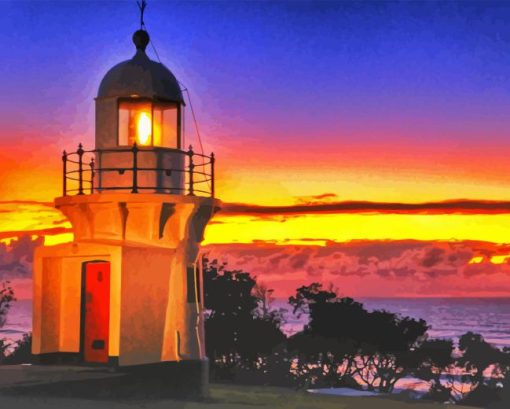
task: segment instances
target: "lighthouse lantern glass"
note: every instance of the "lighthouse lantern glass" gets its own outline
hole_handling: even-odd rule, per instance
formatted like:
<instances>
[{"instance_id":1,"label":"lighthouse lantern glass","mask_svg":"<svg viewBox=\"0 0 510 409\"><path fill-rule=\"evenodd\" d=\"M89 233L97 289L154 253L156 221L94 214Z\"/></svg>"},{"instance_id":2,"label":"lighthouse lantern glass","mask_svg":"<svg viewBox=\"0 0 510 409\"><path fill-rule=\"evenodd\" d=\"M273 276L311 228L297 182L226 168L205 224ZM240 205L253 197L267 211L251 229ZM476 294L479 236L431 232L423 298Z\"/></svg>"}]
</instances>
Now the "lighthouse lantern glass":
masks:
<instances>
[{"instance_id":1,"label":"lighthouse lantern glass","mask_svg":"<svg viewBox=\"0 0 510 409\"><path fill-rule=\"evenodd\" d=\"M158 146L170 148L180 148L178 135L179 133L179 124L178 122L179 108L177 104L169 103L163 104L155 104L153 110L154 136L154 146Z\"/></svg>"},{"instance_id":2,"label":"lighthouse lantern glass","mask_svg":"<svg viewBox=\"0 0 510 409\"><path fill-rule=\"evenodd\" d=\"M148 146L152 145L152 107L150 102L142 102L122 101L119 105L119 145L123 146L128 145L133 145L136 141L137 145Z\"/></svg>"},{"instance_id":3,"label":"lighthouse lantern glass","mask_svg":"<svg viewBox=\"0 0 510 409\"><path fill-rule=\"evenodd\" d=\"M130 100L119 102L119 115L118 140L119 146L129 146L135 144L142 146L154 146L172 148L179 148L179 124L178 117L180 113L178 104L172 103L157 103L149 101L142 101Z\"/></svg>"}]
</instances>

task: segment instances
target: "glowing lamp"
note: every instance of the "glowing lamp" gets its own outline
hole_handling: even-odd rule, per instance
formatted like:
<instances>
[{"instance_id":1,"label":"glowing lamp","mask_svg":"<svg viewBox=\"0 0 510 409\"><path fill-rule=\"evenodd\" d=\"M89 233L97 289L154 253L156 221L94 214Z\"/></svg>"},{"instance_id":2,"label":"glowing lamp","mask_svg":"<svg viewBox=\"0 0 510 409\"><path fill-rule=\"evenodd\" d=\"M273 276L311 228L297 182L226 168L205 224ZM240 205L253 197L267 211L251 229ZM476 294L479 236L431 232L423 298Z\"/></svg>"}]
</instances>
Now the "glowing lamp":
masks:
<instances>
[{"instance_id":1,"label":"glowing lamp","mask_svg":"<svg viewBox=\"0 0 510 409\"><path fill-rule=\"evenodd\" d=\"M138 117L137 123L137 127L136 138L138 144L143 145L150 145L150 143L152 132L152 123L151 118L149 114L145 112L141 112Z\"/></svg>"},{"instance_id":2,"label":"glowing lamp","mask_svg":"<svg viewBox=\"0 0 510 409\"><path fill-rule=\"evenodd\" d=\"M141 100L138 98L130 98L130 99L119 101L118 130L118 146L125 146L133 145L135 143L141 146L153 146L180 149L180 105L172 102L159 102L152 100Z\"/></svg>"}]
</instances>

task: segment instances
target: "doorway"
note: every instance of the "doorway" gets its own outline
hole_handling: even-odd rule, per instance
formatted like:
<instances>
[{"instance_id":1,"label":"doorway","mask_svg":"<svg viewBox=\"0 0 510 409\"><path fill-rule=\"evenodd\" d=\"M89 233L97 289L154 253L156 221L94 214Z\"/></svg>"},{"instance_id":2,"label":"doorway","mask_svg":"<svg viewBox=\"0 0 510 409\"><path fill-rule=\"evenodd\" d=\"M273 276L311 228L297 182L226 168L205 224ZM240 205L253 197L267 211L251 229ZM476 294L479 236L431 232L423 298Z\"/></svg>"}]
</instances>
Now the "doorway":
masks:
<instances>
[{"instance_id":1,"label":"doorway","mask_svg":"<svg viewBox=\"0 0 510 409\"><path fill-rule=\"evenodd\" d=\"M83 263L82 288L81 323L81 349L84 362L93 363L108 363L109 335L110 283L110 263L107 261L92 261Z\"/></svg>"}]
</instances>

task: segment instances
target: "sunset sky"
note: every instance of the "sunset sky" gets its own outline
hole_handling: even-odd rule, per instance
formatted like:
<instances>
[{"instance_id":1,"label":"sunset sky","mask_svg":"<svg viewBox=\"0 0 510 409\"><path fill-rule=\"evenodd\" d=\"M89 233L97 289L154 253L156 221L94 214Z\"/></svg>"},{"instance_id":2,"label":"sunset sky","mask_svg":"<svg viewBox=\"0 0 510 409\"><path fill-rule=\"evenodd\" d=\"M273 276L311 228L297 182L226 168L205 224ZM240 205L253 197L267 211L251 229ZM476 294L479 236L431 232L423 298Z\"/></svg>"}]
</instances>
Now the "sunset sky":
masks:
<instances>
[{"instance_id":1,"label":"sunset sky","mask_svg":"<svg viewBox=\"0 0 510 409\"><path fill-rule=\"evenodd\" d=\"M161 59L190 91L207 154L213 150L217 157L217 195L227 206L208 226L205 244L213 255L270 281L282 295L313 279L332 282L348 294L425 296L510 295L510 250L504 243L510 243L510 4L506 2L167 2L149 0L145 23ZM3 1L0 16L2 60L0 64L0 242L26 233L47 235L46 244L71 239L70 224L50 204L61 192L61 150L73 150L80 141L91 149L94 137L94 100L100 80L111 66L134 55L131 35L138 27L138 10L134 1L60 1ZM185 143L199 147L188 111ZM0 277L10 277L6 264L0 251ZM415 210L400 206L405 203L432 203ZM345 207L344 201L362 201L370 204ZM274 262L276 256L281 260L297 257L303 262ZM453 200L454 204L438 208L433 203ZM427 263L430 251L440 259ZM388 209L371 203L392 204ZM451 249L461 246L461 256ZM156 59L151 46L147 54Z\"/></svg>"}]
</instances>

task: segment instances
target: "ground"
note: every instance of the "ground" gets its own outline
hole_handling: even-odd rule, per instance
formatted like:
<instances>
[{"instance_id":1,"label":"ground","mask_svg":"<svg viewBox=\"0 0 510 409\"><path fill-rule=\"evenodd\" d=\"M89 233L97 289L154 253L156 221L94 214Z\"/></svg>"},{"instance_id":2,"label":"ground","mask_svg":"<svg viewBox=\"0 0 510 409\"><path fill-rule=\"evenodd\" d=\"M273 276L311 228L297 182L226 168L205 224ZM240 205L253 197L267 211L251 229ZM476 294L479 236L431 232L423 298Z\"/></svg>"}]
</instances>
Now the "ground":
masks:
<instances>
[{"instance_id":1,"label":"ground","mask_svg":"<svg viewBox=\"0 0 510 409\"><path fill-rule=\"evenodd\" d=\"M92 393L89 388L87 395L81 394L77 397L70 396L70 382L81 382L83 377L105 380L115 378L116 374L93 371L84 372L69 368L47 369L15 367L0 367L0 407L16 409L54 409L58 408L85 409L124 409L133 408L156 409L252 409L256 408L281 409L404 409L436 409L447 408L443 405L430 403L407 402L395 397L388 398L378 397L347 397L321 396L291 389L268 387L261 387L214 384L210 386L210 398L201 401L168 399L107 397ZM455 409L463 409L460 405Z\"/></svg>"}]
</instances>

